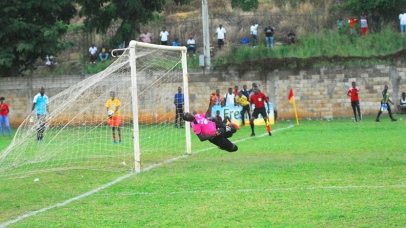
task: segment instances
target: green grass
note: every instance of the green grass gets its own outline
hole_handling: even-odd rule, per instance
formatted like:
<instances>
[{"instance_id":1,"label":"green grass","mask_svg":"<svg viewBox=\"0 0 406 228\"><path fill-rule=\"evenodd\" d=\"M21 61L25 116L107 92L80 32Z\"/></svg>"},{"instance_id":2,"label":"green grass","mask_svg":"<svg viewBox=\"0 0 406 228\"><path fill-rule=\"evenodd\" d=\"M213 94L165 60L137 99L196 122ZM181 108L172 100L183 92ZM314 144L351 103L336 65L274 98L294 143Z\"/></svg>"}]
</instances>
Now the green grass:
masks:
<instances>
[{"instance_id":1,"label":"green grass","mask_svg":"<svg viewBox=\"0 0 406 228\"><path fill-rule=\"evenodd\" d=\"M53 208L20 221L10 227L402 227L406 226L405 176L406 164L404 133L406 122L398 115L398 122L391 122L387 116L383 116L380 123L374 122L374 117L366 117L362 123L354 123L349 119L301 121L298 127L294 121L281 121L273 126L274 133L272 137L259 135L267 133L264 127L256 127L257 137L251 139L249 127L244 127L231 138L240 148L236 153L228 153L218 149L208 142L199 142L196 136L192 136L193 154L135 175L91 195L61 206ZM27 213L52 206L90 191L112 181L126 173L74 170L60 172L53 172L25 178L9 180L0 180L0 225ZM1 140L0 150L5 144ZM38 176L39 182L32 181Z\"/></svg>"}]
</instances>

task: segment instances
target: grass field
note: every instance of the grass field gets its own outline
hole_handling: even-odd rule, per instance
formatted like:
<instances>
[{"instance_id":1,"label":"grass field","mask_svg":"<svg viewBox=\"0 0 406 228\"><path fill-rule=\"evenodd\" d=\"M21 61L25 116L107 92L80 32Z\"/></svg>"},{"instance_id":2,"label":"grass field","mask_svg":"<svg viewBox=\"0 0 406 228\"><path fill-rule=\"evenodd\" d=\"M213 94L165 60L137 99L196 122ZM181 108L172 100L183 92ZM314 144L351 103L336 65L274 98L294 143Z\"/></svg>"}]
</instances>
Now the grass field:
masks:
<instances>
[{"instance_id":1,"label":"grass field","mask_svg":"<svg viewBox=\"0 0 406 228\"><path fill-rule=\"evenodd\" d=\"M218 149L208 142L199 142L196 136L192 136L193 142L193 154L152 167L137 175L121 172L107 172L80 170L47 173L20 179L0 180L0 227L211 227L406 227L406 163L405 122L399 114L396 122L391 122L388 116L382 116L380 123L374 122L374 117L366 117L362 123L353 123L349 118L343 119L302 121L298 127L294 121L281 121L273 126L273 137L266 136L265 127L256 127L257 137L250 137L250 127L244 127L231 138L240 148L236 153L228 153ZM4 149L10 140L1 138L0 150ZM40 182L33 182L34 178L39 178Z\"/></svg>"}]
</instances>

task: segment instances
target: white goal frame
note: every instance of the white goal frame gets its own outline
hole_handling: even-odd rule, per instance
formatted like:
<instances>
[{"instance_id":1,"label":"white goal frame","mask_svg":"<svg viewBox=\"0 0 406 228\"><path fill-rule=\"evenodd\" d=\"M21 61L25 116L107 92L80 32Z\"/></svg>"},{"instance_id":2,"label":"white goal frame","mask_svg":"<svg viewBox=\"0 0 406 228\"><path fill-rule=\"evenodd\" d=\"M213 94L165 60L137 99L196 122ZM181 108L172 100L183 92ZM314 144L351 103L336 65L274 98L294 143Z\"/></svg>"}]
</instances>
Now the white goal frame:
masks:
<instances>
[{"instance_id":1,"label":"white goal frame","mask_svg":"<svg viewBox=\"0 0 406 228\"><path fill-rule=\"evenodd\" d=\"M139 119L138 110L137 71L137 56L136 47L142 47L163 50L181 51L181 57L183 80L184 106L184 112L189 112L189 95L188 84L187 61L187 48L183 46L183 47L170 46L158 45L140 42L133 40L129 43L130 55L131 81L132 87L131 91L132 95L133 126L134 146L134 168L136 173L141 172L141 154L139 138ZM186 153L191 155L191 148L190 125L185 123Z\"/></svg>"}]
</instances>

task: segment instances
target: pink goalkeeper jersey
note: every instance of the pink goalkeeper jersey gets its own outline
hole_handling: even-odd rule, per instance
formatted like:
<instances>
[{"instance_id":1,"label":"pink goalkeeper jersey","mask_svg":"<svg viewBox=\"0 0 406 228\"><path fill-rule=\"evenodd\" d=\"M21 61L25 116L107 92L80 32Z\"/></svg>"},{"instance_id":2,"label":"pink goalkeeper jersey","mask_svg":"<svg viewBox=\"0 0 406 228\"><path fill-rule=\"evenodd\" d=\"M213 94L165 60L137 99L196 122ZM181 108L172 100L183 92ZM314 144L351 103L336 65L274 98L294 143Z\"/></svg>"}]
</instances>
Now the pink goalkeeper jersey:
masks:
<instances>
[{"instance_id":1,"label":"pink goalkeeper jersey","mask_svg":"<svg viewBox=\"0 0 406 228\"><path fill-rule=\"evenodd\" d=\"M216 124L213 122L206 119L206 114L196 114L195 117L195 121L198 123L191 122L191 125L193 130L195 134L202 134L202 136L206 136L213 135L216 131Z\"/></svg>"}]
</instances>

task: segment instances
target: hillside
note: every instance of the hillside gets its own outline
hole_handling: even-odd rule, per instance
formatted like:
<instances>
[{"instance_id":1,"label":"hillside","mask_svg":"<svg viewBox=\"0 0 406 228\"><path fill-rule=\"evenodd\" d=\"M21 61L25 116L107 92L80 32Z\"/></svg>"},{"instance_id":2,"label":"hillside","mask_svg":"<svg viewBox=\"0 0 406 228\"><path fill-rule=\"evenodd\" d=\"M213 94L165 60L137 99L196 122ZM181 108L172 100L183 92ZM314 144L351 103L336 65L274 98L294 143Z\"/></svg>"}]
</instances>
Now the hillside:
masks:
<instances>
[{"instance_id":1,"label":"hillside","mask_svg":"<svg viewBox=\"0 0 406 228\"><path fill-rule=\"evenodd\" d=\"M211 35L220 23L226 28L228 41L232 43L238 43L242 39L249 36L250 32L249 30L252 23L259 23L259 42L265 42L262 30L266 25L272 25L275 29L275 42L285 42L285 36L289 30L293 30L298 36L303 36L309 32L316 32L320 31L324 28L332 28L335 24L337 16L328 14L329 7L333 4L338 4L337 0L318 1L302 0L292 0L288 1L280 0L260 0L260 8L249 12L243 12L239 9L233 9L231 6L231 0L209 0L209 23ZM201 0L192 0L190 5L176 6L172 1L168 1L163 12L153 21L141 27L141 32L146 30L153 33L153 43L159 43L159 32L164 25L170 33L169 40L170 42L176 38L184 45L189 35L194 35L198 48L196 53L201 55L203 39L202 29ZM73 43L73 46L57 57L59 64L59 70L57 67L53 72L46 70L40 70L44 68L42 60L38 64L39 69L33 74L40 75L65 74L81 74L86 71L82 65L83 60L87 62L88 48L94 42L99 48L102 44L106 44L110 38L113 36L117 26L113 25L108 33L103 35L97 34L85 34L79 29L83 22L83 18L75 18L72 22L70 32L65 36L65 40ZM216 38L212 37L212 42L216 42Z\"/></svg>"}]
</instances>

